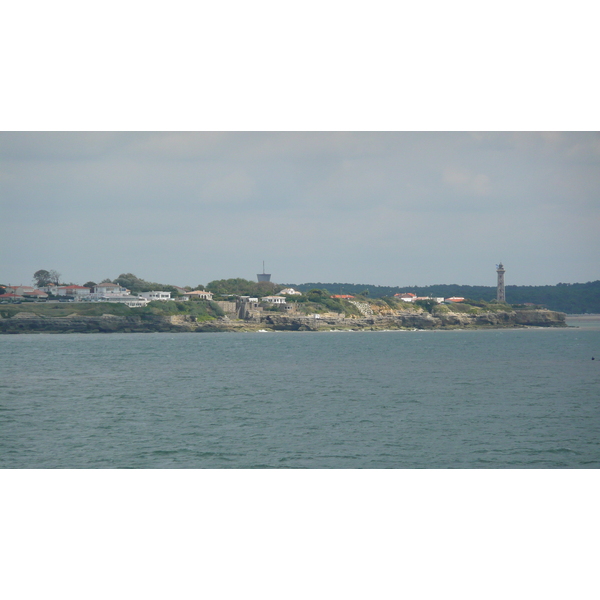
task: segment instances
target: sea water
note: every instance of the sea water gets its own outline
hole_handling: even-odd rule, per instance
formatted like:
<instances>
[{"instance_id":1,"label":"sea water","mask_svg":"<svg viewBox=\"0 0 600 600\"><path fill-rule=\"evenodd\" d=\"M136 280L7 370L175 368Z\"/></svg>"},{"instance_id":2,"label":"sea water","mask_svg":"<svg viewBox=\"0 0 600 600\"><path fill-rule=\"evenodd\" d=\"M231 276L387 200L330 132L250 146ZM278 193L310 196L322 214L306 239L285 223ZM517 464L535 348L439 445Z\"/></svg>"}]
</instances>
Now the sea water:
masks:
<instances>
[{"instance_id":1,"label":"sea water","mask_svg":"<svg viewBox=\"0 0 600 600\"><path fill-rule=\"evenodd\" d=\"M569 328L442 331L102 334L0 335L0 468L595 468L600 467L600 317L568 318Z\"/></svg>"}]
</instances>

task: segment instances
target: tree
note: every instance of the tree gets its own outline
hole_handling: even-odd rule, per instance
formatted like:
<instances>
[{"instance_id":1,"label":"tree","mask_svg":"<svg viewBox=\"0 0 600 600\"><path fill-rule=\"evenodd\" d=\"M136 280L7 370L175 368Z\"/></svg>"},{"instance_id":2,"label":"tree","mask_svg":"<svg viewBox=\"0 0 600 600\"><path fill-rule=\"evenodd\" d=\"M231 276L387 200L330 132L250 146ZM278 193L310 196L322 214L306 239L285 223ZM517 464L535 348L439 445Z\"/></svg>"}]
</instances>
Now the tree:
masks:
<instances>
[{"instance_id":1,"label":"tree","mask_svg":"<svg viewBox=\"0 0 600 600\"><path fill-rule=\"evenodd\" d=\"M284 287L270 282L255 282L241 278L234 278L232 279L211 281L205 287L206 290L219 295L238 295L261 296L272 295Z\"/></svg>"},{"instance_id":2,"label":"tree","mask_svg":"<svg viewBox=\"0 0 600 600\"><path fill-rule=\"evenodd\" d=\"M91 288L96 286L97 285L96 283L92 281L87 281L89 282L84 283L84 287L89 287Z\"/></svg>"},{"instance_id":3,"label":"tree","mask_svg":"<svg viewBox=\"0 0 600 600\"><path fill-rule=\"evenodd\" d=\"M46 270L39 270L34 273L33 278L36 287L41 287L46 286L52 281L50 272Z\"/></svg>"},{"instance_id":4,"label":"tree","mask_svg":"<svg viewBox=\"0 0 600 600\"><path fill-rule=\"evenodd\" d=\"M49 271L50 282L54 283L56 286L60 285L60 280L61 274L55 270L50 270L52 271Z\"/></svg>"}]
</instances>

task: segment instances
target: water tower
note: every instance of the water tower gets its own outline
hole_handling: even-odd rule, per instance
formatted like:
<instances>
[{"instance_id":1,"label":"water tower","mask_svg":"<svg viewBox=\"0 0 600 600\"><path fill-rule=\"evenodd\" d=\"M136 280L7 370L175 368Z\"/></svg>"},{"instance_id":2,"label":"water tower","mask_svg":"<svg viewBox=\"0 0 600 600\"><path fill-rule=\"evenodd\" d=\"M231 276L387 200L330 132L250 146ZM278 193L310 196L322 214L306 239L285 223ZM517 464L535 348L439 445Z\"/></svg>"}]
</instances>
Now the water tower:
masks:
<instances>
[{"instance_id":1,"label":"water tower","mask_svg":"<svg viewBox=\"0 0 600 600\"><path fill-rule=\"evenodd\" d=\"M264 260L263 263L263 273L261 274L257 274L257 278L258 282L270 282L270 280L271 274L267 274L265 273L265 269Z\"/></svg>"},{"instance_id":2,"label":"water tower","mask_svg":"<svg viewBox=\"0 0 600 600\"><path fill-rule=\"evenodd\" d=\"M505 270L502 263L496 265L496 269L498 278L497 283L497 302L506 302L505 295L505 285L504 278Z\"/></svg>"}]
</instances>

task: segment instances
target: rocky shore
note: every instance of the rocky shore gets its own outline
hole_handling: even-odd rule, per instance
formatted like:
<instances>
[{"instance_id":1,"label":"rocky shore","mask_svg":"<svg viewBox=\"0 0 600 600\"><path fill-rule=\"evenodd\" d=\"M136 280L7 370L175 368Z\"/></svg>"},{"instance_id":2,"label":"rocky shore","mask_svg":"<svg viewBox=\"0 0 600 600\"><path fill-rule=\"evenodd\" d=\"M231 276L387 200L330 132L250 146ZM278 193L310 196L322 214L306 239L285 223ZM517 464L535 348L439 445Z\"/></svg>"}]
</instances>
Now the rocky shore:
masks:
<instances>
[{"instance_id":1,"label":"rocky shore","mask_svg":"<svg viewBox=\"0 0 600 600\"><path fill-rule=\"evenodd\" d=\"M477 314L449 313L434 315L424 312L418 313L414 312L358 318L349 318L329 316L318 318L311 316L264 314L258 319L241 320L224 317L219 319L199 321L187 315L173 316L146 315L140 316L117 316L113 315L93 316L72 315L64 317L46 317L24 312L18 313L12 317L0 319L0 334L37 333L94 333L201 332L270 331L388 330L411 329L424 329L428 330L451 329L542 327L566 327L565 314L548 310L511 310L513 311L487 312Z\"/></svg>"}]
</instances>

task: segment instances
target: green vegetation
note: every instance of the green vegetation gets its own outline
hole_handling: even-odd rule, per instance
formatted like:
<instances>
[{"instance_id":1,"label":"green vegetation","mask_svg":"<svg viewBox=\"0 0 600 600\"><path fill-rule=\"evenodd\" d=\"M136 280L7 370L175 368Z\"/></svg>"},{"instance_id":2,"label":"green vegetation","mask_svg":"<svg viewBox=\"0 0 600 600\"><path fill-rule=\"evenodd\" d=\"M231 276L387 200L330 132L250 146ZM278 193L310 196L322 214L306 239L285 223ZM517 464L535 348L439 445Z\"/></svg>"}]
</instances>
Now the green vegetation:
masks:
<instances>
[{"instance_id":1,"label":"green vegetation","mask_svg":"<svg viewBox=\"0 0 600 600\"><path fill-rule=\"evenodd\" d=\"M430 313L431 313L433 308L438 305L437 301L432 299L429 299L425 300L419 300L415 302L414 301L414 305L419 307Z\"/></svg>"},{"instance_id":2,"label":"green vegetation","mask_svg":"<svg viewBox=\"0 0 600 600\"><path fill-rule=\"evenodd\" d=\"M304 314L315 314L329 312L346 315L346 316L355 315L361 315L356 307L347 301L333 298L330 298L331 294L328 290L315 288L310 290L301 296L287 296L285 301L289 304L294 304L297 311Z\"/></svg>"},{"instance_id":3,"label":"green vegetation","mask_svg":"<svg viewBox=\"0 0 600 600\"><path fill-rule=\"evenodd\" d=\"M175 287L171 285L160 284L153 282L149 282L139 278L131 273L126 273L121 275L111 282L120 285L130 290L132 294L137 294L150 291L165 291L170 292L174 295L179 295L179 293Z\"/></svg>"},{"instance_id":4,"label":"green vegetation","mask_svg":"<svg viewBox=\"0 0 600 600\"><path fill-rule=\"evenodd\" d=\"M130 309L133 314L138 314L143 316L150 315L170 316L175 315L187 315L195 317L198 320L209 320L223 315L224 313L216 303L203 301L196 302L192 301L183 302L167 301L152 301L146 307Z\"/></svg>"},{"instance_id":5,"label":"green vegetation","mask_svg":"<svg viewBox=\"0 0 600 600\"><path fill-rule=\"evenodd\" d=\"M50 270L50 271L42 269L35 272L33 276L34 284L38 287L46 286L52 283L55 285L60 285L60 280L61 274L54 270Z\"/></svg>"},{"instance_id":6,"label":"green vegetation","mask_svg":"<svg viewBox=\"0 0 600 600\"><path fill-rule=\"evenodd\" d=\"M244 295L256 297L272 295L280 291L284 287L270 282L255 282L241 278L235 278L233 279L225 279L212 281L206 285L206 290L211 292L216 295L222 296L233 295Z\"/></svg>"},{"instance_id":7,"label":"green vegetation","mask_svg":"<svg viewBox=\"0 0 600 600\"><path fill-rule=\"evenodd\" d=\"M28 303L10 304L4 304L0 305L0 315L4 318L9 318L16 314L25 312L47 317L62 317L74 314L85 316L101 316L104 314L109 314L119 316L128 316L134 314L132 309L123 304L113 303L90 303L86 302L76 303L72 303L60 302L52 303L26 302Z\"/></svg>"},{"instance_id":8,"label":"green vegetation","mask_svg":"<svg viewBox=\"0 0 600 600\"><path fill-rule=\"evenodd\" d=\"M9 318L18 313L26 312L45 317L64 317L75 314L81 316L101 316L106 314L118 316L146 316L157 315L161 316L180 315L194 316L198 320L209 320L224 315L219 306L212 302L171 302L152 301L146 307L132 308L120 303L91 302L27 303L0 305L0 317Z\"/></svg>"}]
</instances>

